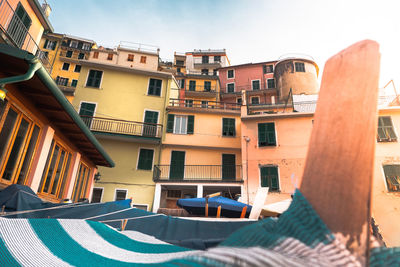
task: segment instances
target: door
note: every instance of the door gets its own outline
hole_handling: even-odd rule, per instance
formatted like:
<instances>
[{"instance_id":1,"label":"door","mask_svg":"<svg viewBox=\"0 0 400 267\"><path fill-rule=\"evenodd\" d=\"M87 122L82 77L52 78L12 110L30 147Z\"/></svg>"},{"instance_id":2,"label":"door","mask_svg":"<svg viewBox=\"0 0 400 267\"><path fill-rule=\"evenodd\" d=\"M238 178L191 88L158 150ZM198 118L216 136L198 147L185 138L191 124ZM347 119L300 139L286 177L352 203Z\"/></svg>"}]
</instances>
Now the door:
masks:
<instances>
[{"instance_id":1,"label":"door","mask_svg":"<svg viewBox=\"0 0 400 267\"><path fill-rule=\"evenodd\" d=\"M150 124L145 124L143 127L143 133L141 133L145 136L150 136L155 137L157 133L157 125L156 125L158 121L158 112L152 111L145 111L145 115L144 122ZM155 125L152 125L153 124Z\"/></svg>"},{"instance_id":2,"label":"door","mask_svg":"<svg viewBox=\"0 0 400 267\"><path fill-rule=\"evenodd\" d=\"M79 114L82 118L86 125L87 125L90 129L93 118L96 107L96 105L97 104L93 103L82 102L80 107Z\"/></svg>"},{"instance_id":3,"label":"door","mask_svg":"<svg viewBox=\"0 0 400 267\"><path fill-rule=\"evenodd\" d=\"M235 158L235 154L222 154L222 180L235 180L236 178L236 173Z\"/></svg>"},{"instance_id":4,"label":"door","mask_svg":"<svg viewBox=\"0 0 400 267\"><path fill-rule=\"evenodd\" d=\"M185 152L183 151L172 151L171 154L170 174L170 176L169 174L170 180L183 180L184 178L184 172L185 156Z\"/></svg>"}]
</instances>

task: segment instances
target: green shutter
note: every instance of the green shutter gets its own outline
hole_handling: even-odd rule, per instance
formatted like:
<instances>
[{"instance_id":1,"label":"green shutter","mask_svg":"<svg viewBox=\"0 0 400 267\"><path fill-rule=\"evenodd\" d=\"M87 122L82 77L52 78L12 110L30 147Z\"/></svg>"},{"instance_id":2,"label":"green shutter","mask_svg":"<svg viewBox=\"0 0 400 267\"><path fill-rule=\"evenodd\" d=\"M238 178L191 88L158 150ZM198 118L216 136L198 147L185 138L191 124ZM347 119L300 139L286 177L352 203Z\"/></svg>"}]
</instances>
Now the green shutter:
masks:
<instances>
[{"instance_id":1,"label":"green shutter","mask_svg":"<svg viewBox=\"0 0 400 267\"><path fill-rule=\"evenodd\" d=\"M153 150L145 149L140 149L138 167L138 169L147 170L152 170L153 156L154 151Z\"/></svg>"},{"instance_id":2,"label":"green shutter","mask_svg":"<svg viewBox=\"0 0 400 267\"><path fill-rule=\"evenodd\" d=\"M48 43L48 39L46 39L43 47L44 48L46 49Z\"/></svg>"},{"instance_id":3,"label":"green shutter","mask_svg":"<svg viewBox=\"0 0 400 267\"><path fill-rule=\"evenodd\" d=\"M259 146L265 146L266 144L266 124L258 124L258 142Z\"/></svg>"},{"instance_id":4,"label":"green shutter","mask_svg":"<svg viewBox=\"0 0 400 267\"><path fill-rule=\"evenodd\" d=\"M194 130L194 117L193 115L189 115L188 118L187 130L187 134L193 134Z\"/></svg>"},{"instance_id":5,"label":"green shutter","mask_svg":"<svg viewBox=\"0 0 400 267\"><path fill-rule=\"evenodd\" d=\"M57 41L53 41L52 51L53 49L54 51L57 45Z\"/></svg>"},{"instance_id":6,"label":"green shutter","mask_svg":"<svg viewBox=\"0 0 400 267\"><path fill-rule=\"evenodd\" d=\"M173 133L174 121L174 114L168 114L167 125L167 127L166 132L169 133Z\"/></svg>"},{"instance_id":7,"label":"green shutter","mask_svg":"<svg viewBox=\"0 0 400 267\"><path fill-rule=\"evenodd\" d=\"M267 179L268 175L268 171L267 167L262 167L261 170L261 187L268 187L268 183Z\"/></svg>"}]
</instances>

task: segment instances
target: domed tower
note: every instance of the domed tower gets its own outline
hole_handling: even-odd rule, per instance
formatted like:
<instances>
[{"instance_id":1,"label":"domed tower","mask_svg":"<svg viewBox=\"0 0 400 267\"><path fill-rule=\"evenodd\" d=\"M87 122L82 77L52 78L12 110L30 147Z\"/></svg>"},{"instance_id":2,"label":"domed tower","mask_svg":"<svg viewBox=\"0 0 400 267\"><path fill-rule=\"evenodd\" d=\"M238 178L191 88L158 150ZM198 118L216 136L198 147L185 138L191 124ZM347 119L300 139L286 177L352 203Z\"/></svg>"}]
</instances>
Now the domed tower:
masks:
<instances>
[{"instance_id":1,"label":"domed tower","mask_svg":"<svg viewBox=\"0 0 400 267\"><path fill-rule=\"evenodd\" d=\"M288 96L291 88L293 94L304 94L309 95L314 94L318 94L319 88L318 80L318 75L319 69L317 64L313 60L301 58L286 58L277 62L275 66L274 76L277 90L278 90L279 100L286 100Z\"/></svg>"}]
</instances>

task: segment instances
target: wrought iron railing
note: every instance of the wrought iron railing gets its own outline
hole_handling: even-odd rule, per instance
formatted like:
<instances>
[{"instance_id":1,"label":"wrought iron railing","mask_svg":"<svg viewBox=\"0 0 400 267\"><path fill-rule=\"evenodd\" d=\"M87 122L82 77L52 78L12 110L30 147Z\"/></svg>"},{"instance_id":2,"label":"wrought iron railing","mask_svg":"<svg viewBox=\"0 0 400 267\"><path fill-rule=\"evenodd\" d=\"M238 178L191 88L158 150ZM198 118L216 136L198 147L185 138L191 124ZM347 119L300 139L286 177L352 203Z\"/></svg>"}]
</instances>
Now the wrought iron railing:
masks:
<instances>
[{"instance_id":1,"label":"wrought iron railing","mask_svg":"<svg viewBox=\"0 0 400 267\"><path fill-rule=\"evenodd\" d=\"M214 110L221 110L236 111L240 111L240 109L241 105L236 103L228 103L212 101L196 100L189 101L186 99L170 99L169 104L170 107L181 107L194 108L198 108Z\"/></svg>"},{"instance_id":2,"label":"wrought iron railing","mask_svg":"<svg viewBox=\"0 0 400 267\"><path fill-rule=\"evenodd\" d=\"M87 53L82 52L78 53L74 53L74 51L72 54L68 54L68 51L61 51L59 55L60 55L60 57L68 58L76 60L80 60L82 59L86 60L89 59L89 54ZM83 56L81 55L79 54L83 54Z\"/></svg>"},{"instance_id":3,"label":"wrought iron railing","mask_svg":"<svg viewBox=\"0 0 400 267\"><path fill-rule=\"evenodd\" d=\"M270 90L274 90L277 88L270 86L272 87L268 87L268 84L264 83L262 83L258 87L252 88L254 87L250 84L244 85L234 85L233 90L234 91L230 91L228 90L232 90L232 86L231 88L228 88L228 86L221 87L221 93L224 94L235 94L239 93L243 90L247 91L251 91Z\"/></svg>"},{"instance_id":4,"label":"wrought iron railing","mask_svg":"<svg viewBox=\"0 0 400 267\"><path fill-rule=\"evenodd\" d=\"M213 71L204 72L200 71L192 70L186 70L186 74L193 75L208 76L217 77L218 75L218 73Z\"/></svg>"},{"instance_id":5,"label":"wrought iron railing","mask_svg":"<svg viewBox=\"0 0 400 267\"><path fill-rule=\"evenodd\" d=\"M210 92L215 93L216 91L216 86L212 86L194 85L190 85L190 83L189 83L186 88L186 91L195 92Z\"/></svg>"},{"instance_id":6,"label":"wrought iron railing","mask_svg":"<svg viewBox=\"0 0 400 267\"><path fill-rule=\"evenodd\" d=\"M20 18L16 13L7 0L0 0L0 28L14 46L27 51L35 55L41 62L44 67L50 72L51 66L48 57L46 53L40 50L38 45L35 41L36 38L33 38L29 32L29 29L25 26L23 22Z\"/></svg>"},{"instance_id":7,"label":"wrought iron railing","mask_svg":"<svg viewBox=\"0 0 400 267\"><path fill-rule=\"evenodd\" d=\"M162 125L160 124L147 123L141 122L121 120L106 118L98 117L94 117L81 115L81 118L90 129L91 131L98 132L111 133L127 135L147 137L161 138L162 134Z\"/></svg>"},{"instance_id":8,"label":"wrought iron railing","mask_svg":"<svg viewBox=\"0 0 400 267\"><path fill-rule=\"evenodd\" d=\"M153 173L153 181L183 181L187 182L194 181L205 181L228 182L241 182L243 178L242 177L242 165L180 165L155 165Z\"/></svg>"}]
</instances>

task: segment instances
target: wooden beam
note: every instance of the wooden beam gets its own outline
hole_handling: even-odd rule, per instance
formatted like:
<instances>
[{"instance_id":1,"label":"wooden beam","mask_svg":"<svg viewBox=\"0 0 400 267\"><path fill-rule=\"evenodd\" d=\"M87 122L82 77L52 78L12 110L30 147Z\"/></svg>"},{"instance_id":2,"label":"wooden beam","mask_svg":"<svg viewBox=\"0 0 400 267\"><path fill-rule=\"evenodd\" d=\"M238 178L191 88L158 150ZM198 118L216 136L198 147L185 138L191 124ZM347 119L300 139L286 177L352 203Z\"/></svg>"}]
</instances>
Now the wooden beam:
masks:
<instances>
[{"instance_id":1,"label":"wooden beam","mask_svg":"<svg viewBox=\"0 0 400 267\"><path fill-rule=\"evenodd\" d=\"M325 65L310 143L300 190L336 237L344 241L347 247L364 265L368 261L369 230L371 199L371 193L377 125L377 109L378 87L380 60L379 46L375 41L365 40L351 46L329 59Z\"/></svg>"}]
</instances>

